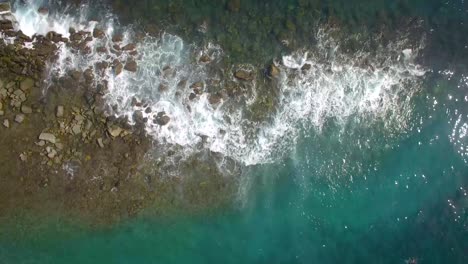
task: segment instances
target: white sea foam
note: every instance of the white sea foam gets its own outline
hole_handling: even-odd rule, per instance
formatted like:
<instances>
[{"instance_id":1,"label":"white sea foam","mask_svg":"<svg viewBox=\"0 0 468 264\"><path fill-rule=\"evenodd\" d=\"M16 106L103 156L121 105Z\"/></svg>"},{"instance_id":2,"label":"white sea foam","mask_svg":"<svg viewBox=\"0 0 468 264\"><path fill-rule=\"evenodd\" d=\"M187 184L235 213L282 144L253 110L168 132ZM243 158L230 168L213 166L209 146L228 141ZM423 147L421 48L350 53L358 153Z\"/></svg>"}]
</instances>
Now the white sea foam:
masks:
<instances>
[{"instance_id":1,"label":"white sea foam","mask_svg":"<svg viewBox=\"0 0 468 264\"><path fill-rule=\"evenodd\" d=\"M206 90L215 79L223 85L232 78L232 72L215 71L208 65L199 61L201 54L209 54L213 65L223 58L223 51L219 46L212 44L200 48L189 44L176 35L164 34L159 37L146 37L138 44L137 73L124 72L116 77L110 68L101 74L97 73L96 62L118 60L125 61L127 55L109 55L99 53L95 49L98 45L111 48L112 43L108 40L94 40L87 45L93 49L90 55L81 55L70 51L64 44L60 48L59 60L53 68L56 74L63 75L69 70L91 68L95 70L98 81L107 81L109 90L105 97L108 103L114 106L114 115L127 115L132 123L135 111L140 111L147 120L146 127L149 134L162 143L181 146L186 155L206 148L247 165L273 162L293 149L301 130L314 129L319 133L327 121L332 119L343 127L352 120L369 124L382 120L389 129L404 130L411 113L411 97L418 91L424 70L414 62L419 48L400 41L379 49L377 54L363 51L352 54L341 53L339 46L323 29L317 35L317 45L309 50L300 50L282 58L282 62L277 64L281 71L276 83L278 92L278 105L268 122L260 123L248 120L246 116L247 107L256 100L256 83L251 84L251 91L246 93L242 104L233 99L222 100L218 106L211 106L207 92L192 100L187 99L192 90L189 86L197 82L203 82ZM42 34L52 30L67 36L69 27L91 31L98 24L110 37L114 29L112 22L102 24L85 22L87 9L84 5L79 16L52 16L44 17L37 13L38 4L25 7L18 7L15 14L24 33L29 35ZM156 114L164 111L172 120L165 126L155 125ZM306 64L310 65L310 70L300 70ZM135 104L135 100L142 103Z\"/></svg>"}]
</instances>

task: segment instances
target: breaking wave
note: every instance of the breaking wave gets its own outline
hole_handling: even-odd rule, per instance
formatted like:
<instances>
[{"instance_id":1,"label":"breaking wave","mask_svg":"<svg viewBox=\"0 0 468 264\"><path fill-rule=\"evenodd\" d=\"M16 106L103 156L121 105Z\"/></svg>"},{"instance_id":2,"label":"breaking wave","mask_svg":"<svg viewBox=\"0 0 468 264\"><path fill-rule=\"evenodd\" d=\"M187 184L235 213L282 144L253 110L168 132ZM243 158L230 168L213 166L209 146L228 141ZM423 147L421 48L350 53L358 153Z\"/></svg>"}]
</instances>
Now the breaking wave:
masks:
<instances>
[{"instance_id":1,"label":"breaking wave","mask_svg":"<svg viewBox=\"0 0 468 264\"><path fill-rule=\"evenodd\" d=\"M378 122L383 122L388 130L405 131L411 116L411 98L419 91L425 70L415 62L424 41L416 43L407 43L404 37L374 51L345 52L340 46L338 40L332 38L325 27L316 34L317 43L311 48L296 51L277 60L275 64L280 74L265 84L257 81L246 82L233 77L234 68L226 68L222 62L224 55L222 47L211 43L201 47L188 43L180 37L166 33L158 37L146 36L137 42L137 54L134 58L138 66L137 72L124 71L117 75L111 67L101 70L96 65L104 61L110 63L116 60L124 62L131 57L126 53L103 53L98 51L97 47L113 48L112 36L117 27L114 19L108 19L106 23L87 21L88 6L83 5L79 17L51 14L44 16L37 12L38 4L17 6L15 13L21 30L27 35L44 34L52 30L67 36L70 27L91 32L97 27L102 28L107 37L103 39L94 39L87 44L91 52L85 55L71 51L66 45L61 44L57 63L52 66L52 71L61 76L74 69L93 69L97 82L106 82L108 88L105 98L113 110L112 114L127 116L131 123L137 122L136 118L145 123L147 133L163 144L180 146L184 153L188 155L203 149L222 154L246 165L252 165L272 162L286 154L294 148L301 131L313 129L319 133L329 119L344 127L350 122L359 122L366 126ZM260 87L266 85L275 91L275 107L266 120L261 122L250 119L248 115L249 108L262 91ZM239 98L225 93L225 87L232 84L241 87L244 92ZM124 34L122 45L132 43L132 30L119 28ZM158 121L162 114L171 120L164 126ZM244 65L245 69L258 69L258 65Z\"/></svg>"}]
</instances>

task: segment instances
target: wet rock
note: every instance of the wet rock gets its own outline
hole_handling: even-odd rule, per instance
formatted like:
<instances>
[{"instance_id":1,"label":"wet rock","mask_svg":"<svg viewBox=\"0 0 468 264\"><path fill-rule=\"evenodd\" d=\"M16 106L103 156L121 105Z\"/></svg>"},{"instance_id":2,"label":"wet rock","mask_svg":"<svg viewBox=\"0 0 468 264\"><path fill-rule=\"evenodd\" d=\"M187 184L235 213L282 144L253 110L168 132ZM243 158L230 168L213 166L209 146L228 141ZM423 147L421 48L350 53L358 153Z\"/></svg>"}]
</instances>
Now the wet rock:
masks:
<instances>
[{"instance_id":1,"label":"wet rock","mask_svg":"<svg viewBox=\"0 0 468 264\"><path fill-rule=\"evenodd\" d=\"M123 129L118 126L114 125L111 125L107 130L110 135L114 138L119 136L123 131Z\"/></svg>"},{"instance_id":2,"label":"wet rock","mask_svg":"<svg viewBox=\"0 0 468 264\"><path fill-rule=\"evenodd\" d=\"M159 92L164 92L168 91L168 86L163 84L160 84L158 88Z\"/></svg>"},{"instance_id":3,"label":"wet rock","mask_svg":"<svg viewBox=\"0 0 468 264\"><path fill-rule=\"evenodd\" d=\"M81 72L77 70L72 70L74 71L71 71L70 75L75 81L79 81L81 78Z\"/></svg>"},{"instance_id":4,"label":"wet rock","mask_svg":"<svg viewBox=\"0 0 468 264\"><path fill-rule=\"evenodd\" d=\"M97 47L96 50L98 53L107 53L107 48L103 46L99 46L101 47Z\"/></svg>"},{"instance_id":5,"label":"wet rock","mask_svg":"<svg viewBox=\"0 0 468 264\"><path fill-rule=\"evenodd\" d=\"M4 114L5 114L3 110L0 110L0 116L4 116Z\"/></svg>"},{"instance_id":6,"label":"wet rock","mask_svg":"<svg viewBox=\"0 0 468 264\"><path fill-rule=\"evenodd\" d=\"M187 80L181 80L177 85L177 86L180 90L182 87L182 89L186 87L187 84Z\"/></svg>"},{"instance_id":7,"label":"wet rock","mask_svg":"<svg viewBox=\"0 0 468 264\"><path fill-rule=\"evenodd\" d=\"M121 34L116 34L112 37L112 41L116 43L124 41L123 40L123 35Z\"/></svg>"},{"instance_id":8,"label":"wet rock","mask_svg":"<svg viewBox=\"0 0 468 264\"><path fill-rule=\"evenodd\" d=\"M41 140L49 142L53 144L55 144L56 143L56 139L55 135L54 135L50 133L46 133L44 132L39 135L39 140Z\"/></svg>"},{"instance_id":9,"label":"wet rock","mask_svg":"<svg viewBox=\"0 0 468 264\"><path fill-rule=\"evenodd\" d=\"M59 118L64 116L64 107L60 105L58 107L57 105L56 112L56 117L58 117Z\"/></svg>"},{"instance_id":10,"label":"wet rock","mask_svg":"<svg viewBox=\"0 0 468 264\"><path fill-rule=\"evenodd\" d=\"M33 112L32 108L28 106L24 105L22 105L21 108L21 112L24 114L32 114Z\"/></svg>"},{"instance_id":11,"label":"wet rock","mask_svg":"<svg viewBox=\"0 0 468 264\"><path fill-rule=\"evenodd\" d=\"M210 95L209 99L208 99L210 104L212 105L216 105L220 103L222 98L220 98L222 97L216 94L213 95Z\"/></svg>"},{"instance_id":12,"label":"wet rock","mask_svg":"<svg viewBox=\"0 0 468 264\"><path fill-rule=\"evenodd\" d=\"M206 55L202 55L199 60L200 62L205 63L209 63L211 60L210 56Z\"/></svg>"},{"instance_id":13,"label":"wet rock","mask_svg":"<svg viewBox=\"0 0 468 264\"><path fill-rule=\"evenodd\" d=\"M235 72L234 76L238 79L246 81L250 81L254 79L253 73L250 72L245 70L239 70Z\"/></svg>"},{"instance_id":14,"label":"wet rock","mask_svg":"<svg viewBox=\"0 0 468 264\"><path fill-rule=\"evenodd\" d=\"M22 123L24 121L25 117L23 114L17 114L15 117L15 122L18 123Z\"/></svg>"},{"instance_id":15,"label":"wet rock","mask_svg":"<svg viewBox=\"0 0 468 264\"><path fill-rule=\"evenodd\" d=\"M279 76L280 72L279 68L277 67L273 64L271 64L268 70L268 72L269 76L275 78Z\"/></svg>"},{"instance_id":16,"label":"wet rock","mask_svg":"<svg viewBox=\"0 0 468 264\"><path fill-rule=\"evenodd\" d=\"M49 9L45 7L40 7L37 11L38 13L44 16L48 15L49 13Z\"/></svg>"},{"instance_id":17,"label":"wet rock","mask_svg":"<svg viewBox=\"0 0 468 264\"><path fill-rule=\"evenodd\" d=\"M3 122L3 126L7 128L11 127L10 126L9 120L7 119L6 118Z\"/></svg>"},{"instance_id":18,"label":"wet rock","mask_svg":"<svg viewBox=\"0 0 468 264\"><path fill-rule=\"evenodd\" d=\"M0 30L5 31L12 30L14 29L14 25L12 21L8 20L3 20L1 21L0 22Z\"/></svg>"},{"instance_id":19,"label":"wet rock","mask_svg":"<svg viewBox=\"0 0 468 264\"><path fill-rule=\"evenodd\" d=\"M34 84L35 83L33 79L29 78L27 78L23 80L20 83L20 89L25 92L31 90L33 88Z\"/></svg>"},{"instance_id":20,"label":"wet rock","mask_svg":"<svg viewBox=\"0 0 468 264\"><path fill-rule=\"evenodd\" d=\"M136 49L136 44L131 43L126 45L121 49L124 51L132 51Z\"/></svg>"},{"instance_id":21,"label":"wet rock","mask_svg":"<svg viewBox=\"0 0 468 264\"><path fill-rule=\"evenodd\" d=\"M163 112L159 112L156 117L155 121L157 125L163 126L167 125L170 121L170 117L165 114L167 113Z\"/></svg>"},{"instance_id":22,"label":"wet rock","mask_svg":"<svg viewBox=\"0 0 468 264\"><path fill-rule=\"evenodd\" d=\"M203 93L204 82L203 84L203 82L195 82L197 83L193 83L190 87L194 92L194 93L199 95Z\"/></svg>"},{"instance_id":23,"label":"wet rock","mask_svg":"<svg viewBox=\"0 0 468 264\"><path fill-rule=\"evenodd\" d=\"M0 3L0 13L4 13L9 12L11 11L11 7L10 2L4 2Z\"/></svg>"},{"instance_id":24,"label":"wet rock","mask_svg":"<svg viewBox=\"0 0 468 264\"><path fill-rule=\"evenodd\" d=\"M307 64L304 64L301 68L302 71L307 71L311 69L311 64L305 63Z\"/></svg>"},{"instance_id":25,"label":"wet rock","mask_svg":"<svg viewBox=\"0 0 468 264\"><path fill-rule=\"evenodd\" d=\"M128 60L125 65L124 69L131 72L136 72L137 70L137 63L133 60Z\"/></svg>"},{"instance_id":26,"label":"wet rock","mask_svg":"<svg viewBox=\"0 0 468 264\"><path fill-rule=\"evenodd\" d=\"M114 68L114 74L117 76L122 72L124 67L122 63L119 61L114 65L113 70Z\"/></svg>"},{"instance_id":27,"label":"wet rock","mask_svg":"<svg viewBox=\"0 0 468 264\"><path fill-rule=\"evenodd\" d=\"M60 42L62 39L62 35L56 32L52 31L51 31L46 34L46 38L50 41L52 41L56 43Z\"/></svg>"},{"instance_id":28,"label":"wet rock","mask_svg":"<svg viewBox=\"0 0 468 264\"><path fill-rule=\"evenodd\" d=\"M189 100L193 100L198 96L194 93L190 93L189 98Z\"/></svg>"},{"instance_id":29,"label":"wet rock","mask_svg":"<svg viewBox=\"0 0 468 264\"><path fill-rule=\"evenodd\" d=\"M85 70L83 74L85 79L87 82L91 82L94 78L94 74L92 69L88 69L86 70Z\"/></svg>"},{"instance_id":30,"label":"wet rock","mask_svg":"<svg viewBox=\"0 0 468 264\"><path fill-rule=\"evenodd\" d=\"M103 30L96 28L93 31L93 37L96 38L101 39L105 37L105 32Z\"/></svg>"}]
</instances>

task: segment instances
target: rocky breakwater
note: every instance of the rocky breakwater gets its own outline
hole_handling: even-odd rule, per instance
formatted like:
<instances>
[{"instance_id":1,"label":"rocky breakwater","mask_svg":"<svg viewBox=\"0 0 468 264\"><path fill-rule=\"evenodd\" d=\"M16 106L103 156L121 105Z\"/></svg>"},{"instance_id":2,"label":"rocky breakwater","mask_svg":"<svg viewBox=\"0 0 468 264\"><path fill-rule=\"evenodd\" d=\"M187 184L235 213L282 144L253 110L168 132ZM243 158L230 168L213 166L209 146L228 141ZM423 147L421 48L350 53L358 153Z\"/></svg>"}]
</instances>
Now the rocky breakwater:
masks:
<instances>
[{"instance_id":1,"label":"rocky breakwater","mask_svg":"<svg viewBox=\"0 0 468 264\"><path fill-rule=\"evenodd\" d=\"M166 177L144 158L154 143L147 136L141 123L130 127L126 119L113 116L103 98L106 92L106 83L97 81L104 71L110 69L118 76L123 71L135 72L138 67L133 56L137 55L136 44L120 45L121 36L108 37L102 30L96 29L92 32L80 31L71 28L69 38L52 31L44 35L25 36L16 26L8 4L0 4L1 19L0 67L0 221L11 221L13 215L26 211L31 214L46 217L51 214L89 220L95 223L108 223L139 214L145 208L151 208L153 212L162 213L169 209L211 206L228 200L232 185L227 183L220 173L194 159L181 166L196 166L201 178L192 178L182 185L179 177ZM55 75L51 70L59 55L61 44L74 52L84 54L96 51L109 54L109 61L103 61L85 69L71 69L64 75ZM94 39L109 38L110 45L101 46L91 45ZM158 118L160 126L169 123L171 119L162 112ZM180 191L188 193L181 196ZM41 14L48 15L42 9Z\"/></svg>"}]
</instances>

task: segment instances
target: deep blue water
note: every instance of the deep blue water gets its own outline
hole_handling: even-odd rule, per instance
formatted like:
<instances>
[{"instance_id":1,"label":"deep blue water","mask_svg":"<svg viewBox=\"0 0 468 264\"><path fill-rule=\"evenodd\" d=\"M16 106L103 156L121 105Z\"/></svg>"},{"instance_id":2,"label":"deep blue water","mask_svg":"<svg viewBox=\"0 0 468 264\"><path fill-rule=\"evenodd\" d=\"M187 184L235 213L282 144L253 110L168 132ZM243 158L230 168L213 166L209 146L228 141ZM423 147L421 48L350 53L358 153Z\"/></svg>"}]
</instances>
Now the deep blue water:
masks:
<instances>
[{"instance_id":1,"label":"deep blue water","mask_svg":"<svg viewBox=\"0 0 468 264\"><path fill-rule=\"evenodd\" d=\"M459 148L468 145L468 140L461 136L459 145L450 141L460 136L453 130L462 126L454 121L462 115L461 123L467 122L468 106L466 100L468 85L461 80L466 68L467 56L463 51L468 31L465 24L443 33L451 23L466 21L466 4L462 1L398 1L406 3L408 13L429 17L428 30L433 26L439 26L437 34L429 45L433 54L428 54L428 60L435 68L452 65L456 73L450 82L442 75L434 74L427 78L423 91L415 96L413 126L403 133L391 137L371 128L339 133L332 127L320 134L313 130L305 130L294 151L275 164L259 165L246 168L242 176L247 179L248 187L231 206L205 215L181 214L171 217L159 218L155 217L137 218L105 230L75 230L63 232L61 223L52 222L47 230L26 239L0 239L0 263L321 263L402 263L413 258L420 263L468 263L468 157L458 152ZM374 13L376 9L392 10L397 7L389 1L380 1L379 5L362 10L363 14ZM361 148L358 142L369 138L369 145ZM352 17L356 9L349 7L347 16Z\"/></svg>"}]
</instances>

